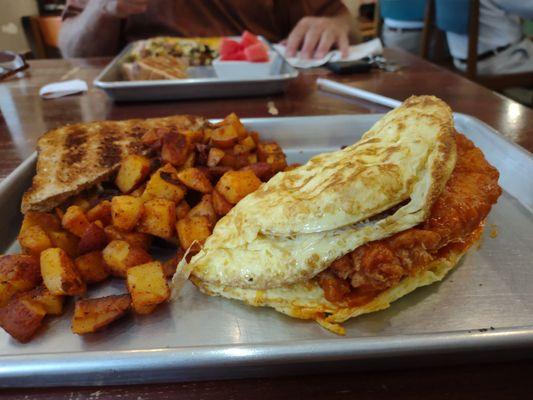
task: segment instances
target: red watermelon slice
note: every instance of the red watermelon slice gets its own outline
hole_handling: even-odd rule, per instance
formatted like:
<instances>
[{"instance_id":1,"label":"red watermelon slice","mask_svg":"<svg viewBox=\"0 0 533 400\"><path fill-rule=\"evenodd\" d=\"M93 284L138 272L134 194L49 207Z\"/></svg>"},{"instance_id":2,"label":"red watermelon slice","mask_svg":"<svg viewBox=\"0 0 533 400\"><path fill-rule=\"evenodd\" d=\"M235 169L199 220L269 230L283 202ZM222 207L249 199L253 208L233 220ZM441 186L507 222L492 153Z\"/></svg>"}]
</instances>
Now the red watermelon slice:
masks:
<instances>
[{"instance_id":1,"label":"red watermelon slice","mask_svg":"<svg viewBox=\"0 0 533 400\"><path fill-rule=\"evenodd\" d=\"M223 38L220 44L220 48L219 53L220 51L221 60L233 60L236 53L242 52L243 48L240 43L232 39L227 38Z\"/></svg>"},{"instance_id":2,"label":"red watermelon slice","mask_svg":"<svg viewBox=\"0 0 533 400\"><path fill-rule=\"evenodd\" d=\"M244 48L255 44L259 42L259 40L257 36L246 30L241 35L240 45Z\"/></svg>"},{"instance_id":3,"label":"red watermelon slice","mask_svg":"<svg viewBox=\"0 0 533 400\"><path fill-rule=\"evenodd\" d=\"M268 51L262 43L260 42L249 46L244 49L244 54L247 61L254 62L266 62L269 60Z\"/></svg>"}]
</instances>

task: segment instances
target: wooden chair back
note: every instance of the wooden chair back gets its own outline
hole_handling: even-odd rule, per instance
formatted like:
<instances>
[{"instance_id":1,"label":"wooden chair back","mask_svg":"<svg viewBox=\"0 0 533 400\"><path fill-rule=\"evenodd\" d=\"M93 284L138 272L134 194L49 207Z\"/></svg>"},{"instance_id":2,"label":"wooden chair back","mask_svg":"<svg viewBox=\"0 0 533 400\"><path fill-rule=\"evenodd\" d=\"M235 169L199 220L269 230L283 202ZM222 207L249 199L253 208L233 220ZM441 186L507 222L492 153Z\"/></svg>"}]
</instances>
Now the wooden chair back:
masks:
<instances>
[{"instance_id":1,"label":"wooden chair back","mask_svg":"<svg viewBox=\"0 0 533 400\"><path fill-rule=\"evenodd\" d=\"M35 58L60 58L61 56L58 47L58 40L61 23L61 16L23 16L21 20L25 35L29 44L34 59Z\"/></svg>"}]
</instances>

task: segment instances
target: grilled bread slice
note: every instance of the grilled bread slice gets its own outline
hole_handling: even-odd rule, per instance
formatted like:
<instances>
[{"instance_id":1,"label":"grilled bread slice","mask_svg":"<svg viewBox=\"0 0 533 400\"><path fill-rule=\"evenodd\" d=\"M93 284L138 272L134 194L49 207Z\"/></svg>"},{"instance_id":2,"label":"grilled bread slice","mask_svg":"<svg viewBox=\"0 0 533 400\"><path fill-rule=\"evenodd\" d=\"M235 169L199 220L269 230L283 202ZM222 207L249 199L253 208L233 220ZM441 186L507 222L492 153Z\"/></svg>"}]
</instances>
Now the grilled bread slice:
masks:
<instances>
[{"instance_id":1,"label":"grilled bread slice","mask_svg":"<svg viewBox=\"0 0 533 400\"><path fill-rule=\"evenodd\" d=\"M123 121L101 121L64 126L47 132L39 139L37 148L38 156L36 173L31 187L23 196L21 207L23 213L30 211L48 211L59 205L71 196L105 180L117 170L123 158L131 154L146 154L150 151L141 141L142 136L148 131L156 129L176 129L180 130L199 129L208 121L200 117L182 115L160 118L127 120Z\"/></svg>"},{"instance_id":2,"label":"grilled bread slice","mask_svg":"<svg viewBox=\"0 0 533 400\"><path fill-rule=\"evenodd\" d=\"M162 55L143 58L131 63L124 63L122 67L123 73L126 79L131 80L151 80L174 79L183 79L187 77L187 72L188 62L183 58L178 58L166 55Z\"/></svg>"}]
</instances>

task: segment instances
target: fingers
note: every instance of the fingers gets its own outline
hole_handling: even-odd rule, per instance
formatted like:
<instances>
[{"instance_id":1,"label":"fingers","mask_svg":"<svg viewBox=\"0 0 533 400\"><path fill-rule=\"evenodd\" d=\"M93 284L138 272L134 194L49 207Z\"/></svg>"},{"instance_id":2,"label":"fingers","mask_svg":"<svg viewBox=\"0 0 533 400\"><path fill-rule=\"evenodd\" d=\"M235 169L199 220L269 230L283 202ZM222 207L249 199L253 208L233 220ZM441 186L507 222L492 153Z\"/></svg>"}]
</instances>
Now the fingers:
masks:
<instances>
[{"instance_id":1,"label":"fingers","mask_svg":"<svg viewBox=\"0 0 533 400\"><path fill-rule=\"evenodd\" d=\"M321 36L320 41L314 55L314 58L318 59L322 58L328 53L332 46L335 42L335 37L332 33L328 31L324 31Z\"/></svg>"},{"instance_id":2,"label":"fingers","mask_svg":"<svg viewBox=\"0 0 533 400\"><path fill-rule=\"evenodd\" d=\"M285 53L287 57L292 57L296 56L299 47L305 36L307 29L306 23L302 19L296 26L289 35L287 42L286 52Z\"/></svg>"},{"instance_id":3,"label":"fingers","mask_svg":"<svg viewBox=\"0 0 533 400\"><path fill-rule=\"evenodd\" d=\"M304 59L308 59L312 58L312 56L318 43L321 38L321 32L315 28L310 28L312 29L308 30L305 36L304 42L301 50L300 57Z\"/></svg>"},{"instance_id":4,"label":"fingers","mask_svg":"<svg viewBox=\"0 0 533 400\"><path fill-rule=\"evenodd\" d=\"M344 58L348 57L349 51L349 42L348 35L346 34L341 34L338 39L337 41L337 45L341 53L341 57Z\"/></svg>"}]
</instances>

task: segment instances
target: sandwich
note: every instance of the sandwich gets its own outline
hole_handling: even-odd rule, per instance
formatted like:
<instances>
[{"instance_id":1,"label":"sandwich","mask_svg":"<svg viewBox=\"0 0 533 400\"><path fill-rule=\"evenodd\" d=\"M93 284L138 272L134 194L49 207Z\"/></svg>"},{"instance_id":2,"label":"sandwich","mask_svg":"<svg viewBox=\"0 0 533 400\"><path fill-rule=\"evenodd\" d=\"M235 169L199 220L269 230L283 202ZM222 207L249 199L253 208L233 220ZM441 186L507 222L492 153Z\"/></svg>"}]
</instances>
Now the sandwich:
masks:
<instances>
[{"instance_id":1,"label":"sandwich","mask_svg":"<svg viewBox=\"0 0 533 400\"><path fill-rule=\"evenodd\" d=\"M71 197L106 180L117 171L122 160L127 156L133 154L146 155L152 150L141 141L142 136L152 131L189 130L199 130L207 124L207 120L200 117L183 115L160 118L127 120L123 121L101 121L69 125L48 131L39 140L37 146L38 157L36 171L32 184L22 198L21 212L36 211L47 212L58 206Z\"/></svg>"},{"instance_id":2,"label":"sandwich","mask_svg":"<svg viewBox=\"0 0 533 400\"><path fill-rule=\"evenodd\" d=\"M187 278L205 294L239 300L253 306L267 306L291 317L313 320L335 333L344 334L344 329L340 324L353 317L387 308L394 301L420 287L443 279L470 247L479 240L485 219L501 193L498 183L499 172L486 161L481 151L469 140L454 129L452 111L444 102L433 96L413 96L381 119L356 143L338 151L317 155L300 167L278 174L242 200L218 223L200 251L187 261L188 256L182 260L173 279L175 298Z\"/></svg>"},{"instance_id":3,"label":"sandwich","mask_svg":"<svg viewBox=\"0 0 533 400\"><path fill-rule=\"evenodd\" d=\"M186 59L174 57L167 55L163 55L159 56L152 56L140 59L136 61L122 64L122 70L124 75L127 80L156 80L179 79L187 78L187 72L188 64Z\"/></svg>"}]
</instances>

